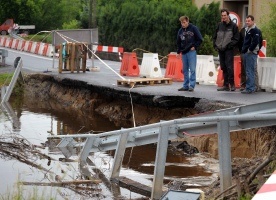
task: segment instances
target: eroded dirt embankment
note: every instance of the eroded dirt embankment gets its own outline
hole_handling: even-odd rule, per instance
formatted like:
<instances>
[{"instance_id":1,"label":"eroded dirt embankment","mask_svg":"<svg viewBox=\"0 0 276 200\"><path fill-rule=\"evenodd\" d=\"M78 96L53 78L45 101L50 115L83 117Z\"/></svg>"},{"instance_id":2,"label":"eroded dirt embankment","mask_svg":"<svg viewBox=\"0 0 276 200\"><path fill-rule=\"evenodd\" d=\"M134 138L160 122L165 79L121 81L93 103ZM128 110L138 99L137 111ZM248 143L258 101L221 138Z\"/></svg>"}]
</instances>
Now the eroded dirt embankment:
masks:
<instances>
[{"instance_id":1,"label":"eroded dirt embankment","mask_svg":"<svg viewBox=\"0 0 276 200\"><path fill-rule=\"evenodd\" d=\"M161 120L170 120L204 112L212 111L223 108L231 107L232 105L220 102L208 102L207 100L193 99L185 99L185 97L172 97L164 100L162 97L147 96L143 96L134 93L132 94L133 110L131 104L129 92L116 91L106 88L88 85L84 82L66 79L62 79L45 74L30 74L25 76L25 95L32 100L41 101L46 101L53 98L60 106L82 111L81 113L85 115L94 111L107 117L117 125L123 127L132 127L135 121L136 126L159 122ZM274 136L274 134L271 128L261 128L243 131L239 131L231 133L231 140L232 157L248 158L266 155L270 147L270 142ZM184 139L190 144L198 148L199 151L210 153L213 158L218 158L217 135L204 135L197 137L188 137ZM165 104L160 102L166 102Z\"/></svg>"}]
</instances>

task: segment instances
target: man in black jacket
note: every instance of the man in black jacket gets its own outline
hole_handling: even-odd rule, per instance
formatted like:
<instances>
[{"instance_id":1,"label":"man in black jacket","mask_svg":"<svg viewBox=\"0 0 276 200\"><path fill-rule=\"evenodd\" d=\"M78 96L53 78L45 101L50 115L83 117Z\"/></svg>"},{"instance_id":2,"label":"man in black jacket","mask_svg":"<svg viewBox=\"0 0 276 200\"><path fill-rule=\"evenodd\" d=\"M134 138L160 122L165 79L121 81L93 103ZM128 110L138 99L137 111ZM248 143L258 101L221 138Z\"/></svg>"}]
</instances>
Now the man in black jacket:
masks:
<instances>
[{"instance_id":1,"label":"man in black jacket","mask_svg":"<svg viewBox=\"0 0 276 200\"><path fill-rule=\"evenodd\" d=\"M241 52L242 54L246 72L246 89L240 92L244 94L249 94L254 93L256 89L255 84L255 71L258 53L259 51L260 31L256 27L254 22L254 18L251 14L246 17L246 23L247 27L245 29L245 36Z\"/></svg>"},{"instance_id":2,"label":"man in black jacket","mask_svg":"<svg viewBox=\"0 0 276 200\"><path fill-rule=\"evenodd\" d=\"M234 91L236 90L234 80L234 47L238 44L239 38L239 31L237 25L233 22L231 20L229 16L229 11L226 9L222 9L221 12L221 16L222 20L218 25L216 29L215 33L213 37L213 45L215 49L216 50L217 50L219 54L220 66L223 71L224 83L223 87L216 90L221 91Z\"/></svg>"},{"instance_id":3,"label":"man in black jacket","mask_svg":"<svg viewBox=\"0 0 276 200\"><path fill-rule=\"evenodd\" d=\"M245 66L243 60L243 55L245 55L241 53L244 40L246 31L245 32L246 26L244 26L240 31L239 49L239 50L241 54L240 56L241 60L241 83L240 91L243 91L245 89L246 85L246 73ZM256 62L255 71L255 90L258 91L260 90L258 74L257 68L257 64ZM261 30L256 27L255 27L259 32L259 37L260 35L259 42L259 51L262 47L263 39Z\"/></svg>"}]
</instances>

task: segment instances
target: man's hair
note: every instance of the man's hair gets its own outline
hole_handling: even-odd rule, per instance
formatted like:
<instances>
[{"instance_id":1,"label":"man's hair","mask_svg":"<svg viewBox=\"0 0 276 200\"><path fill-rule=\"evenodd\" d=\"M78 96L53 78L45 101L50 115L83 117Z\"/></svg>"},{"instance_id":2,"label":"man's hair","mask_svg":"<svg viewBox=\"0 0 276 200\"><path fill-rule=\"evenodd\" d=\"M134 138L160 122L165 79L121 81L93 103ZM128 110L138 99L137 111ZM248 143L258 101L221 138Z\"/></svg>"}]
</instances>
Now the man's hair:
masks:
<instances>
[{"instance_id":1,"label":"man's hair","mask_svg":"<svg viewBox=\"0 0 276 200\"><path fill-rule=\"evenodd\" d=\"M221 13L224 12L226 12L228 16L229 14L229 10L225 8L223 8L222 10L221 8Z\"/></svg>"},{"instance_id":2,"label":"man's hair","mask_svg":"<svg viewBox=\"0 0 276 200\"><path fill-rule=\"evenodd\" d=\"M254 16L250 15L249 15L245 18L251 18L252 21L254 21Z\"/></svg>"},{"instance_id":3,"label":"man's hair","mask_svg":"<svg viewBox=\"0 0 276 200\"><path fill-rule=\"evenodd\" d=\"M185 21L189 22L189 17L185 16L181 16L179 19L180 22Z\"/></svg>"}]
</instances>

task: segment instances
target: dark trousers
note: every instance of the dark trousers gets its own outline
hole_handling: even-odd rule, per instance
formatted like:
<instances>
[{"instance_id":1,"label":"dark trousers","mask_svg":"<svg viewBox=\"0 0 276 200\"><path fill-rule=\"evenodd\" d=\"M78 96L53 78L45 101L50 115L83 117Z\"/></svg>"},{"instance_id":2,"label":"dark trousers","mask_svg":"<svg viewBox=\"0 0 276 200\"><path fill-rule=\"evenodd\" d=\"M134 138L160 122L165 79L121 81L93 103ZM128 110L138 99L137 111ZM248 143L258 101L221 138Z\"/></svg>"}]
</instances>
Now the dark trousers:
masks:
<instances>
[{"instance_id":1,"label":"dark trousers","mask_svg":"<svg viewBox=\"0 0 276 200\"><path fill-rule=\"evenodd\" d=\"M229 87L229 83L232 86L234 86L234 51L232 50L226 50L224 51L219 51L219 54L220 66L223 71L224 81L224 86Z\"/></svg>"}]
</instances>

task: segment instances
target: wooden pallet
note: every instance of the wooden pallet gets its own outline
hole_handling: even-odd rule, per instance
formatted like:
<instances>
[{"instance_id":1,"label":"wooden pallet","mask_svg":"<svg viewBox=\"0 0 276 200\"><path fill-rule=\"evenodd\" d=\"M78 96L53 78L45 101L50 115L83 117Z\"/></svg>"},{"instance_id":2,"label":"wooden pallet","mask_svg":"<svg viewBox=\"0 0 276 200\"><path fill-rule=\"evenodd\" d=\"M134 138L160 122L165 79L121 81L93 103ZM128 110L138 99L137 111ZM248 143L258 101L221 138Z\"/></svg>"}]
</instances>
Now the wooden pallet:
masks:
<instances>
[{"instance_id":1,"label":"wooden pallet","mask_svg":"<svg viewBox=\"0 0 276 200\"><path fill-rule=\"evenodd\" d=\"M137 78L135 79L129 79L121 80L117 80L117 85L128 86L128 87L139 86L153 85L168 84L172 84L173 81L172 78Z\"/></svg>"}]
</instances>

